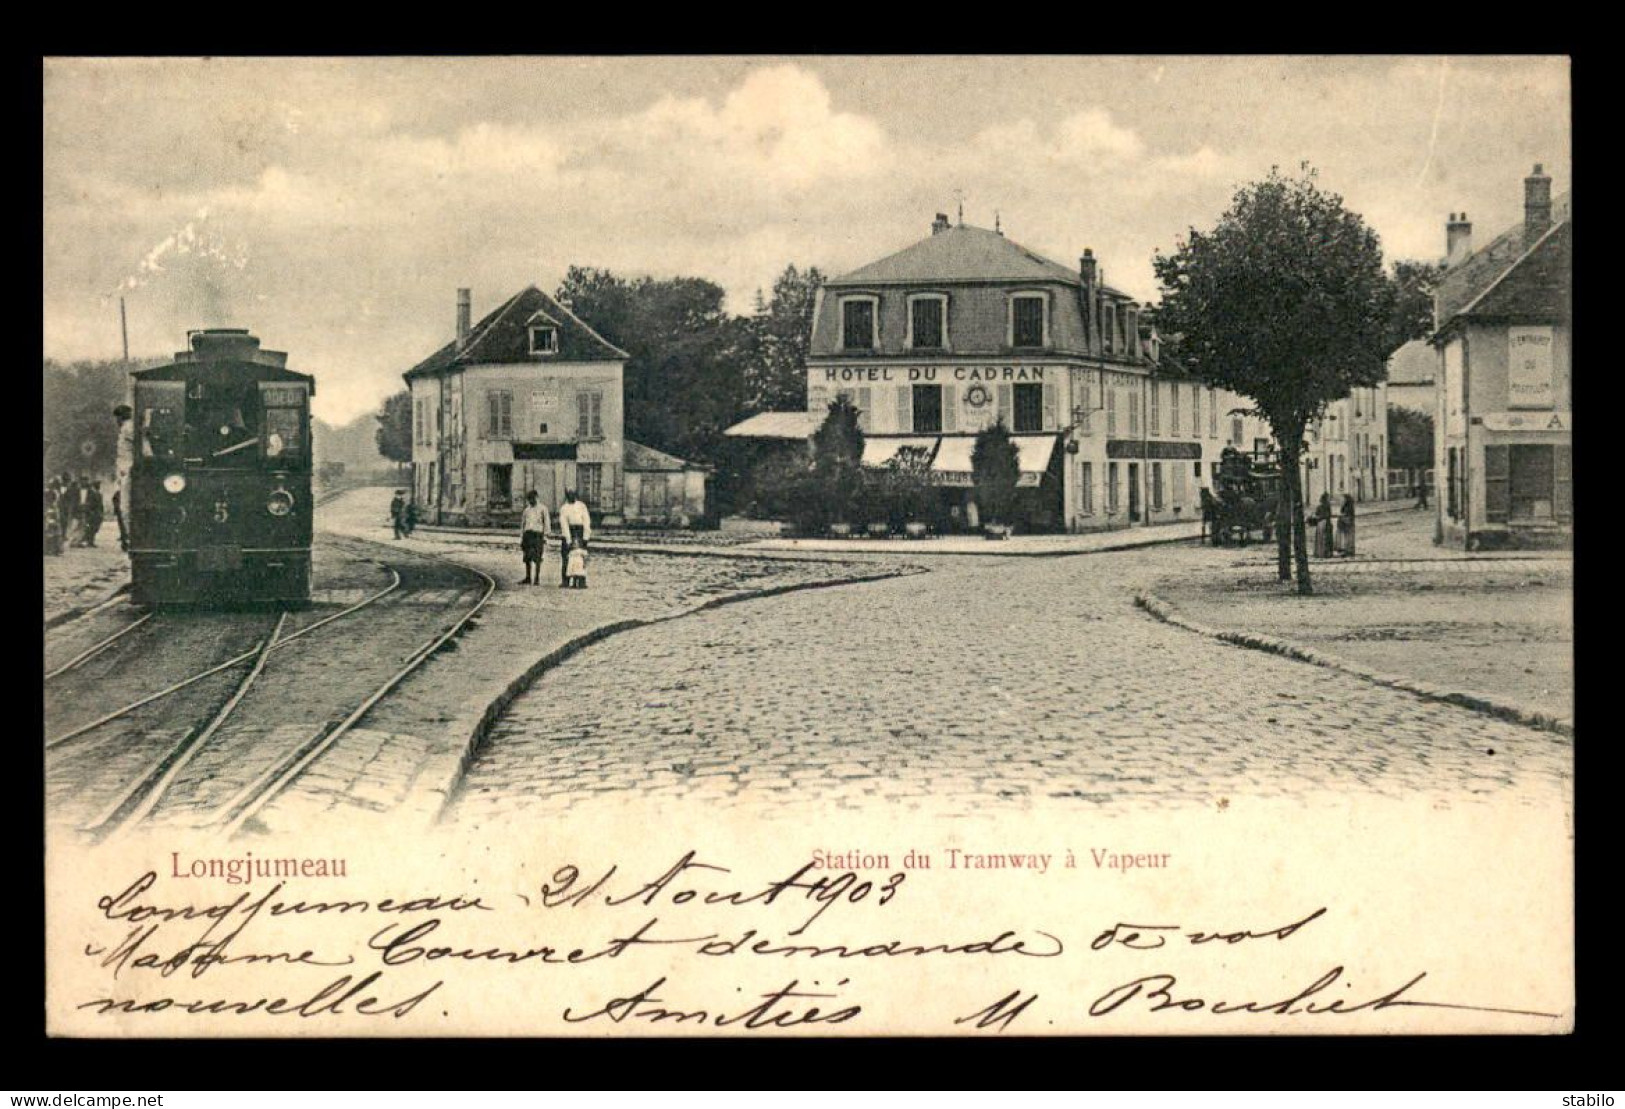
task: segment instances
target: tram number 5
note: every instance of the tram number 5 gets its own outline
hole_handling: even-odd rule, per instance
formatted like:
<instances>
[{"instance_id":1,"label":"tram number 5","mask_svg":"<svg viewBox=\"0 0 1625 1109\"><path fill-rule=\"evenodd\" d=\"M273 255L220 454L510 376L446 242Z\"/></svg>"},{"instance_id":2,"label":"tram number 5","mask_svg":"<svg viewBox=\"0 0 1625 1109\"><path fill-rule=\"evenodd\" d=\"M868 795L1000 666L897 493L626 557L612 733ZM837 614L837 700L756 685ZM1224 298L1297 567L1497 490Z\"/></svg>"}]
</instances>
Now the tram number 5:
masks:
<instances>
[{"instance_id":1,"label":"tram number 5","mask_svg":"<svg viewBox=\"0 0 1625 1109\"><path fill-rule=\"evenodd\" d=\"M229 517L229 509L228 502L224 500L215 501L213 516L214 521L218 523L224 523L228 521Z\"/></svg>"}]
</instances>

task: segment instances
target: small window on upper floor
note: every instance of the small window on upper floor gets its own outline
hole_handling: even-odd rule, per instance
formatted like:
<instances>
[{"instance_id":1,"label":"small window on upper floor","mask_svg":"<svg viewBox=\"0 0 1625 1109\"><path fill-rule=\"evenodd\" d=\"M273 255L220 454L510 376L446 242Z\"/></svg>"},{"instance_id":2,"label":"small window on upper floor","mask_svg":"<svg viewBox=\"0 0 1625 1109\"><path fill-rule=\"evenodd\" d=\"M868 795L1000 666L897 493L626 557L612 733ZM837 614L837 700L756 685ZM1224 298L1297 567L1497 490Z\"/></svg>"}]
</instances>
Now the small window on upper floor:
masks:
<instances>
[{"instance_id":1,"label":"small window on upper floor","mask_svg":"<svg viewBox=\"0 0 1625 1109\"><path fill-rule=\"evenodd\" d=\"M877 299L873 297L854 297L841 300L842 350L872 350L878 346Z\"/></svg>"},{"instance_id":2,"label":"small window on upper floor","mask_svg":"<svg viewBox=\"0 0 1625 1109\"><path fill-rule=\"evenodd\" d=\"M558 328L551 326L532 326L529 330L530 345L529 352L534 355L543 355L554 354L558 352Z\"/></svg>"},{"instance_id":3,"label":"small window on upper floor","mask_svg":"<svg viewBox=\"0 0 1625 1109\"><path fill-rule=\"evenodd\" d=\"M942 349L947 347L946 328L946 297L938 294L922 294L909 298L909 325L908 346L912 349Z\"/></svg>"},{"instance_id":4,"label":"small window on upper floor","mask_svg":"<svg viewBox=\"0 0 1625 1109\"><path fill-rule=\"evenodd\" d=\"M1047 297L1040 294L1024 294L1010 297L1010 345L1016 348L1035 348L1048 346L1047 307Z\"/></svg>"}]
</instances>

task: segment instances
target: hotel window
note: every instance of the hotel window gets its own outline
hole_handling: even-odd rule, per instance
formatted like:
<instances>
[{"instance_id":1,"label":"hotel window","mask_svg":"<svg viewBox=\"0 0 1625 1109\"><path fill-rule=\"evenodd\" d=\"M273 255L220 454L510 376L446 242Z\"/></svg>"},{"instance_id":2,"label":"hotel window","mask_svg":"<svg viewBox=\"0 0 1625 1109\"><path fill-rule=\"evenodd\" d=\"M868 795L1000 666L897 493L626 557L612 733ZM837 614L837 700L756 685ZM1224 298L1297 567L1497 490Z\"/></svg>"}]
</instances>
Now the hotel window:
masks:
<instances>
[{"instance_id":1,"label":"hotel window","mask_svg":"<svg viewBox=\"0 0 1625 1109\"><path fill-rule=\"evenodd\" d=\"M1149 430L1151 434L1157 434L1160 430L1160 382L1152 381L1150 385L1149 396ZM1176 415L1170 418L1177 419Z\"/></svg>"},{"instance_id":2,"label":"hotel window","mask_svg":"<svg viewBox=\"0 0 1625 1109\"><path fill-rule=\"evenodd\" d=\"M414 401L414 433L413 440L415 445L425 445L426 441L423 427L424 423L423 414L424 403L421 398Z\"/></svg>"},{"instance_id":3,"label":"hotel window","mask_svg":"<svg viewBox=\"0 0 1625 1109\"><path fill-rule=\"evenodd\" d=\"M1217 399L1213 388L1207 389L1208 397L1208 438L1217 438L1217 422L1218 418L1217 405Z\"/></svg>"},{"instance_id":4,"label":"hotel window","mask_svg":"<svg viewBox=\"0 0 1625 1109\"><path fill-rule=\"evenodd\" d=\"M1115 513L1119 511L1120 498L1119 491L1119 464L1115 462L1108 462L1107 491L1107 509L1109 513Z\"/></svg>"},{"instance_id":5,"label":"hotel window","mask_svg":"<svg viewBox=\"0 0 1625 1109\"><path fill-rule=\"evenodd\" d=\"M590 508L601 507L603 467L601 463L578 463L576 491L578 495Z\"/></svg>"},{"instance_id":6,"label":"hotel window","mask_svg":"<svg viewBox=\"0 0 1625 1109\"><path fill-rule=\"evenodd\" d=\"M850 297L841 301L842 347L847 350L874 350L878 345L877 297Z\"/></svg>"},{"instance_id":7,"label":"hotel window","mask_svg":"<svg viewBox=\"0 0 1625 1109\"><path fill-rule=\"evenodd\" d=\"M1233 417L1231 423L1231 433L1230 440L1233 447L1240 449L1242 445L1244 431L1242 418L1238 417Z\"/></svg>"},{"instance_id":8,"label":"hotel window","mask_svg":"<svg viewBox=\"0 0 1625 1109\"><path fill-rule=\"evenodd\" d=\"M1140 399L1138 385L1136 384L1131 387L1128 397L1128 433L1130 437L1138 436L1140 432Z\"/></svg>"},{"instance_id":9,"label":"hotel window","mask_svg":"<svg viewBox=\"0 0 1625 1109\"><path fill-rule=\"evenodd\" d=\"M603 438L602 414L603 400L603 392L596 390L577 392L577 439L582 440Z\"/></svg>"},{"instance_id":10,"label":"hotel window","mask_svg":"<svg viewBox=\"0 0 1625 1109\"><path fill-rule=\"evenodd\" d=\"M1092 400L1092 380L1086 373L1078 379L1081 403L1075 412L1075 422L1081 434L1091 434Z\"/></svg>"},{"instance_id":11,"label":"hotel window","mask_svg":"<svg viewBox=\"0 0 1625 1109\"><path fill-rule=\"evenodd\" d=\"M494 439L512 438L512 392L504 390L486 392L487 404L486 437Z\"/></svg>"},{"instance_id":12,"label":"hotel window","mask_svg":"<svg viewBox=\"0 0 1625 1109\"><path fill-rule=\"evenodd\" d=\"M1117 432L1116 399L1117 391L1113 384L1107 384L1105 388L1105 395L1108 436L1115 436Z\"/></svg>"},{"instance_id":13,"label":"hotel window","mask_svg":"<svg viewBox=\"0 0 1625 1109\"><path fill-rule=\"evenodd\" d=\"M1036 383L1020 383L1013 386L1013 431L1019 433L1038 432L1044 430L1044 386Z\"/></svg>"},{"instance_id":14,"label":"hotel window","mask_svg":"<svg viewBox=\"0 0 1625 1109\"><path fill-rule=\"evenodd\" d=\"M1116 338L1117 314L1115 304L1107 304L1103 306L1102 327L1103 351L1108 354L1112 353L1117 349Z\"/></svg>"},{"instance_id":15,"label":"hotel window","mask_svg":"<svg viewBox=\"0 0 1625 1109\"><path fill-rule=\"evenodd\" d=\"M1180 419L1180 403L1179 396L1180 388L1176 381L1170 384L1170 400L1169 427L1171 436L1178 434Z\"/></svg>"},{"instance_id":16,"label":"hotel window","mask_svg":"<svg viewBox=\"0 0 1625 1109\"><path fill-rule=\"evenodd\" d=\"M860 430L870 431L870 414L872 391L868 386L855 389L839 389L835 391L837 399L843 398L857 410L857 422Z\"/></svg>"},{"instance_id":17,"label":"hotel window","mask_svg":"<svg viewBox=\"0 0 1625 1109\"><path fill-rule=\"evenodd\" d=\"M554 354L558 352L558 331L556 327L548 326L534 326L529 329L529 336L530 342L529 353L533 355L541 355Z\"/></svg>"},{"instance_id":18,"label":"hotel window","mask_svg":"<svg viewBox=\"0 0 1625 1109\"><path fill-rule=\"evenodd\" d=\"M1191 434L1195 439L1200 437L1201 390L1197 384L1191 384Z\"/></svg>"},{"instance_id":19,"label":"hotel window","mask_svg":"<svg viewBox=\"0 0 1625 1109\"><path fill-rule=\"evenodd\" d=\"M1176 463L1170 467L1170 479L1172 490L1172 504L1175 509L1180 509L1186 502L1186 476L1183 468Z\"/></svg>"},{"instance_id":20,"label":"hotel window","mask_svg":"<svg viewBox=\"0 0 1625 1109\"><path fill-rule=\"evenodd\" d=\"M1034 348L1047 346L1047 322L1046 315L1047 297L1037 294L1014 295L1010 299L1010 346L1017 348Z\"/></svg>"},{"instance_id":21,"label":"hotel window","mask_svg":"<svg viewBox=\"0 0 1625 1109\"><path fill-rule=\"evenodd\" d=\"M1153 511L1161 511L1163 507L1163 496L1162 463L1154 460L1150 465L1151 497L1151 507Z\"/></svg>"},{"instance_id":22,"label":"hotel window","mask_svg":"<svg viewBox=\"0 0 1625 1109\"><path fill-rule=\"evenodd\" d=\"M490 509L508 509L512 503L512 464L491 464L487 466L488 480L487 504Z\"/></svg>"},{"instance_id":23,"label":"hotel window","mask_svg":"<svg viewBox=\"0 0 1625 1109\"><path fill-rule=\"evenodd\" d=\"M912 430L917 433L940 433L943 429L943 387L931 384L921 385L912 385Z\"/></svg>"},{"instance_id":24,"label":"hotel window","mask_svg":"<svg viewBox=\"0 0 1625 1109\"><path fill-rule=\"evenodd\" d=\"M1087 515L1092 515L1094 511L1094 505L1092 491L1092 462L1088 461L1079 462L1078 479L1080 513Z\"/></svg>"},{"instance_id":25,"label":"hotel window","mask_svg":"<svg viewBox=\"0 0 1625 1109\"><path fill-rule=\"evenodd\" d=\"M909 298L909 329L907 345L912 349L942 349L947 347L946 328L946 314L947 296L939 294L918 294Z\"/></svg>"}]
</instances>

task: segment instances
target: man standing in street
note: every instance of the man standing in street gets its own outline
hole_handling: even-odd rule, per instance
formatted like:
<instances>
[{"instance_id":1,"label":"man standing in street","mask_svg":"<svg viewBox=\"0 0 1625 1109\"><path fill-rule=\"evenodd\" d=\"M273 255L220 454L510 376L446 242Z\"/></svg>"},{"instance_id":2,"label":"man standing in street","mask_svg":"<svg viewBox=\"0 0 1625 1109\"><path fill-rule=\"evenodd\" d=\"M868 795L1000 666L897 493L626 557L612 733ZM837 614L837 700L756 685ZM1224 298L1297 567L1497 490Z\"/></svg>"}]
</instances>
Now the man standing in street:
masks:
<instances>
[{"instance_id":1,"label":"man standing in street","mask_svg":"<svg viewBox=\"0 0 1625 1109\"><path fill-rule=\"evenodd\" d=\"M94 480L89 483L83 512L84 547L96 547L96 538L103 523L105 508L99 480Z\"/></svg>"},{"instance_id":2,"label":"man standing in street","mask_svg":"<svg viewBox=\"0 0 1625 1109\"><path fill-rule=\"evenodd\" d=\"M401 540L405 534L405 514L406 504L403 491L396 490L391 501L390 508L394 540Z\"/></svg>"},{"instance_id":3,"label":"man standing in street","mask_svg":"<svg viewBox=\"0 0 1625 1109\"><path fill-rule=\"evenodd\" d=\"M526 495L526 506L521 515L521 547L525 570L525 577L522 584L539 585L545 549L545 539L550 527L549 511L545 505L540 503L537 491L531 490ZM562 527L563 513L562 509L560 514Z\"/></svg>"},{"instance_id":4,"label":"man standing in street","mask_svg":"<svg viewBox=\"0 0 1625 1109\"><path fill-rule=\"evenodd\" d=\"M586 548L591 538L590 513L585 503L577 500L574 490L567 490L564 495L565 502L559 509L558 518L561 536L561 587L568 587L569 581L568 569L570 552L577 543Z\"/></svg>"}]
</instances>

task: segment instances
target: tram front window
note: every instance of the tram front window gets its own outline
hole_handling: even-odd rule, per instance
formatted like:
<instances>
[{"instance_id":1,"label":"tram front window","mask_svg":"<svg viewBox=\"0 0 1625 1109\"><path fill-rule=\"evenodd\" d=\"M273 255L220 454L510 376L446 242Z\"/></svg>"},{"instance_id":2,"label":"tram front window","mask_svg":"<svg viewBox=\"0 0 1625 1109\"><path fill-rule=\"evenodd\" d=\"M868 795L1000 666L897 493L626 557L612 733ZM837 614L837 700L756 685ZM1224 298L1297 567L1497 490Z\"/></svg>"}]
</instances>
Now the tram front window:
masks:
<instances>
[{"instance_id":1,"label":"tram front window","mask_svg":"<svg viewBox=\"0 0 1625 1109\"><path fill-rule=\"evenodd\" d=\"M263 455L269 465L298 467L304 458L304 409L306 394L302 387L288 386L264 386L262 392L264 411Z\"/></svg>"},{"instance_id":2,"label":"tram front window","mask_svg":"<svg viewBox=\"0 0 1625 1109\"><path fill-rule=\"evenodd\" d=\"M137 408L136 425L140 435L139 446L141 458L169 460L179 457L184 431L184 398L183 385L168 383L145 383L137 387L136 396Z\"/></svg>"},{"instance_id":3,"label":"tram front window","mask_svg":"<svg viewBox=\"0 0 1625 1109\"><path fill-rule=\"evenodd\" d=\"M203 395L194 401L188 431L188 457L207 466L234 467L251 467L257 465L259 457L257 448L261 437L258 398L252 384L246 388L214 385L203 388Z\"/></svg>"}]
</instances>

